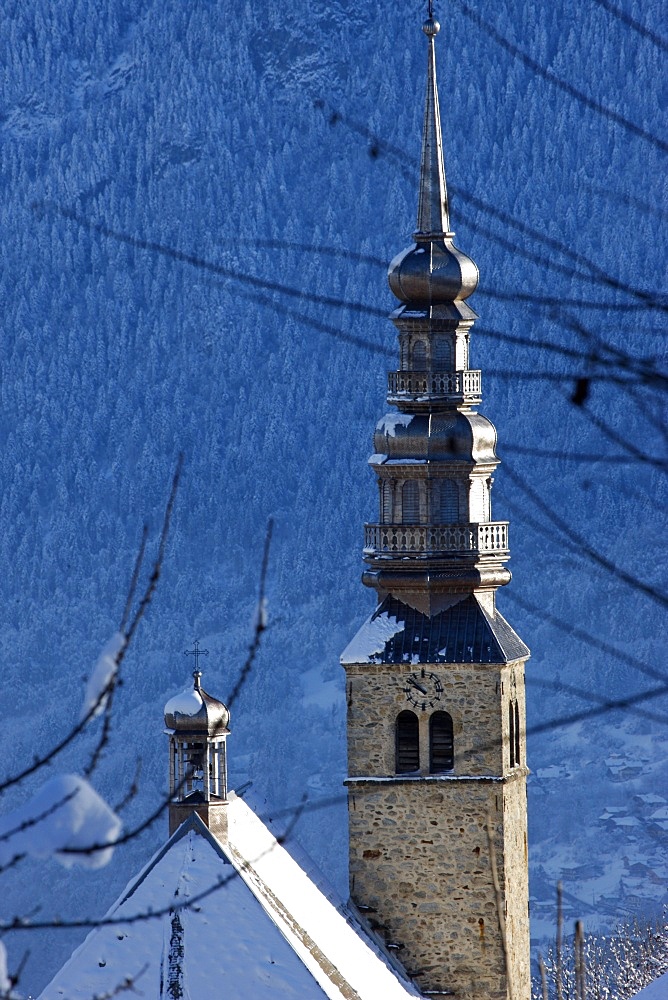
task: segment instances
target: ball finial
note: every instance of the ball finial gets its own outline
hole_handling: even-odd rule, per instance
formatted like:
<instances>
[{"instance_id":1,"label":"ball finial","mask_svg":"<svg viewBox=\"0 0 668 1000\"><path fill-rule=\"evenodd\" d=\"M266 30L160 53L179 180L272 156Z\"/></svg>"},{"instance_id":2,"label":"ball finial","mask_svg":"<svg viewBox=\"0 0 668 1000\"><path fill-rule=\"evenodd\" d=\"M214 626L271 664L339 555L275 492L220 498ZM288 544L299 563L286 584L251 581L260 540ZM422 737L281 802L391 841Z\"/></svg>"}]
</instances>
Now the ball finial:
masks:
<instances>
[{"instance_id":1,"label":"ball finial","mask_svg":"<svg viewBox=\"0 0 668 1000\"><path fill-rule=\"evenodd\" d=\"M435 36L440 30L440 23L431 16L423 23L422 28L423 32L430 38Z\"/></svg>"}]
</instances>

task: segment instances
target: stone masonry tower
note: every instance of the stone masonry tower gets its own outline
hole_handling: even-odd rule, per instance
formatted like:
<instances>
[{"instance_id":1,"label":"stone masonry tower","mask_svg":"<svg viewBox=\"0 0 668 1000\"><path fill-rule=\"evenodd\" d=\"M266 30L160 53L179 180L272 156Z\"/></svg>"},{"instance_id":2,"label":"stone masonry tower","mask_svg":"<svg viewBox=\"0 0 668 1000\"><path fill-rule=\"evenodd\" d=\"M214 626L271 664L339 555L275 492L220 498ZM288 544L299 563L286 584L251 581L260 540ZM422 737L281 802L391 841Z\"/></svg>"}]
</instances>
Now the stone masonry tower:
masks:
<instances>
[{"instance_id":1,"label":"stone masonry tower","mask_svg":"<svg viewBox=\"0 0 668 1000\"><path fill-rule=\"evenodd\" d=\"M469 369L469 337L476 315L466 302L479 282L476 264L453 245L445 180L434 45L439 26L431 16L422 27L428 43L428 68L415 243L393 260L388 271L391 290L402 303L391 316L399 334L400 365L388 378L388 403L397 408L378 422L370 463L378 479L380 512L377 523L366 525L364 582L378 592L378 606L341 657L347 676L348 779L351 897L427 996L453 995L464 1000L530 1000L524 666L529 651L496 608L496 590L508 582L508 523L491 520L491 488L497 464L495 428L475 409L481 401L481 372Z\"/></svg>"}]
</instances>

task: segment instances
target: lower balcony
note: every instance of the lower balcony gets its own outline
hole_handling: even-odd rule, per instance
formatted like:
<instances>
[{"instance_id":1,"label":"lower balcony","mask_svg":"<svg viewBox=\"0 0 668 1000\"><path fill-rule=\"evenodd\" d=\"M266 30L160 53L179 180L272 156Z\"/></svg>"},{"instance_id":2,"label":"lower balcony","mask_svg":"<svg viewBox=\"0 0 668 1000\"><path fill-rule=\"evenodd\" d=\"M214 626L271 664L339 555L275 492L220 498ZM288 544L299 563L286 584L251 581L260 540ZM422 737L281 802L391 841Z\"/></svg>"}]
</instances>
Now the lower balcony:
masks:
<instances>
[{"instance_id":1,"label":"lower balcony","mask_svg":"<svg viewBox=\"0 0 668 1000\"><path fill-rule=\"evenodd\" d=\"M412 555L431 557L457 554L504 555L508 554L508 521L446 525L366 524L364 554L371 557L400 557Z\"/></svg>"}]
</instances>

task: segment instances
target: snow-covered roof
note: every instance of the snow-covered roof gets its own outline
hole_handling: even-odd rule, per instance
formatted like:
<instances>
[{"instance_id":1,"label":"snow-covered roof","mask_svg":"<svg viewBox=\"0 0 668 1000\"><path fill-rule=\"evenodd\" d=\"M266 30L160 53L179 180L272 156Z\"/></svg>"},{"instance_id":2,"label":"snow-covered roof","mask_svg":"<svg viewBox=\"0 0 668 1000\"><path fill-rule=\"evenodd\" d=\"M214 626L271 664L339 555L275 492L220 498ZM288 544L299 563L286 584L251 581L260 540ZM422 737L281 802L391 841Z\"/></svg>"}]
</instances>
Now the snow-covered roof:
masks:
<instances>
[{"instance_id":1,"label":"snow-covered roof","mask_svg":"<svg viewBox=\"0 0 668 1000\"><path fill-rule=\"evenodd\" d=\"M91 996L109 994L127 979L137 976L137 989L147 996L187 996L192 1000L207 1000L219 996L260 1000L299 998L303 1000L406 1000L421 994L391 963L357 918L305 864L299 865L242 799L231 793L228 809L228 842L218 841L194 812L131 883L105 917L113 923L100 926L91 933L41 995L40 1000L90 1000ZM158 916L132 922L133 917L151 910Z\"/></svg>"},{"instance_id":2,"label":"snow-covered roof","mask_svg":"<svg viewBox=\"0 0 668 1000\"><path fill-rule=\"evenodd\" d=\"M634 1000L665 1000L668 995L668 971L652 982L635 995Z\"/></svg>"},{"instance_id":3,"label":"snow-covered roof","mask_svg":"<svg viewBox=\"0 0 668 1000\"><path fill-rule=\"evenodd\" d=\"M503 663L528 656L530 651L498 611L490 613L473 595L469 595L453 606L431 617L405 604L393 596L388 596L363 625L343 653L341 659L342 664L367 663Z\"/></svg>"}]
</instances>

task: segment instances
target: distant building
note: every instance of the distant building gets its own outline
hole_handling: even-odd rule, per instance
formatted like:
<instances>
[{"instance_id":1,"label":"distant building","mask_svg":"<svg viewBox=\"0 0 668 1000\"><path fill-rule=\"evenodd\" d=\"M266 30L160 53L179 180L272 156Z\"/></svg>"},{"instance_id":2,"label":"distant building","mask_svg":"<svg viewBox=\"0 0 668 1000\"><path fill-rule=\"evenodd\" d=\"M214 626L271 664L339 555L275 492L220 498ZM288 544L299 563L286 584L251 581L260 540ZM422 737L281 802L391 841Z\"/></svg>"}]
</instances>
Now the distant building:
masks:
<instances>
[{"instance_id":1,"label":"distant building","mask_svg":"<svg viewBox=\"0 0 668 1000\"><path fill-rule=\"evenodd\" d=\"M476 315L466 302L478 284L477 266L453 244L445 179L434 44L440 25L431 17L422 25L428 41L428 69L415 243L390 264L389 285L401 304L391 316L399 332L399 369L389 374L388 402L397 409L378 423L370 462L379 482L378 522L366 525L364 582L378 591L378 606L343 653L347 697L350 904L339 902L307 861L291 858L265 823L227 785L228 709L202 689L198 670L192 688L170 700L164 710L170 745L170 838L42 994L43 1000L115 995L126 979L146 996L195 1000L329 997L335 1000L392 1000L411 997L455 996L461 1000L530 1000L524 665L530 652L496 608L496 589L508 582L508 523L492 521L491 491L497 465L495 428L476 410L481 400L481 372L469 369L469 338Z\"/></svg>"}]
</instances>

